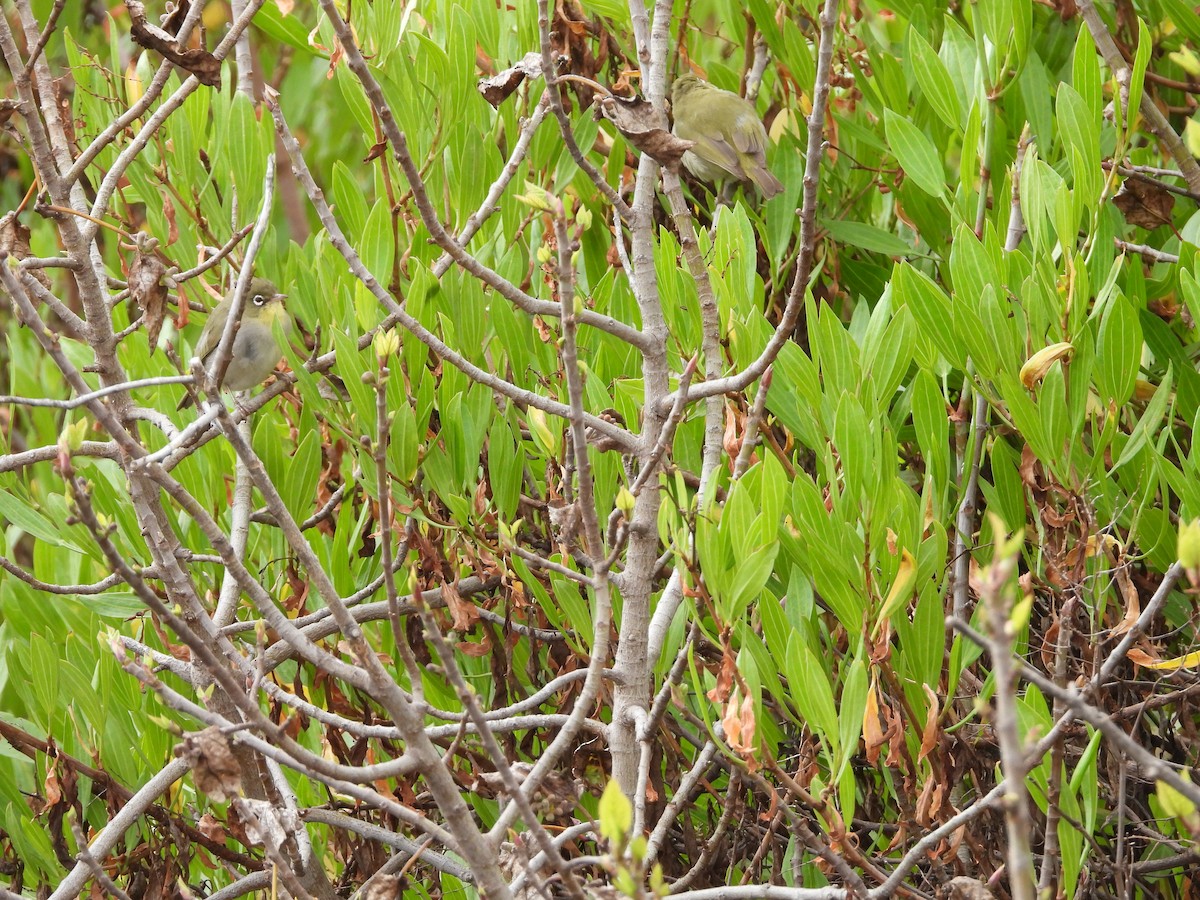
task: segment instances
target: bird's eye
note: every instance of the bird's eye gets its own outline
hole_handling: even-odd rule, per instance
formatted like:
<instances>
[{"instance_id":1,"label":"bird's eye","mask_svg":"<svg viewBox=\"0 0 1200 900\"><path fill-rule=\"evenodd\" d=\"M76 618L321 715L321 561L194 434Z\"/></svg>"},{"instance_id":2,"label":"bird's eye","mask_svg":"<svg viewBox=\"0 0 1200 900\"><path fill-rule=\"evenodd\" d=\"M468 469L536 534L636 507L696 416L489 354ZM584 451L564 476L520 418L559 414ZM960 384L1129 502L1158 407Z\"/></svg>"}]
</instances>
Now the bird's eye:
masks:
<instances>
[{"instance_id":1,"label":"bird's eye","mask_svg":"<svg viewBox=\"0 0 1200 900\"><path fill-rule=\"evenodd\" d=\"M265 302L265 297L260 294L255 294L252 300L253 304L257 306L263 306Z\"/></svg>"}]
</instances>

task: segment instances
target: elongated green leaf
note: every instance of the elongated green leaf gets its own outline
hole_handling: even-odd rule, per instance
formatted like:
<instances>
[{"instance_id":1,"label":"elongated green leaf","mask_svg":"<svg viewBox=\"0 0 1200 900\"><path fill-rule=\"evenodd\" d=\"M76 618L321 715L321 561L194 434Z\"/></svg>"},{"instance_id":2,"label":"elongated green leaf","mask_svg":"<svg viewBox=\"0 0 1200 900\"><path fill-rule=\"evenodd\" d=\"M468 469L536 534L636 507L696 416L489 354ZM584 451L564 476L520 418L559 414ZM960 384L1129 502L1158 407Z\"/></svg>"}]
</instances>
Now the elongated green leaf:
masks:
<instances>
[{"instance_id":1,"label":"elongated green leaf","mask_svg":"<svg viewBox=\"0 0 1200 900\"><path fill-rule=\"evenodd\" d=\"M924 97L945 124L956 131L961 132L963 127L963 115L956 89L945 65L934 50L916 28L909 27L908 38L913 68Z\"/></svg>"},{"instance_id":2,"label":"elongated green leaf","mask_svg":"<svg viewBox=\"0 0 1200 900\"><path fill-rule=\"evenodd\" d=\"M936 197L945 196L945 174L940 155L931 140L910 121L889 109L884 113L887 137L892 150L901 166L916 184L927 193Z\"/></svg>"}]
</instances>

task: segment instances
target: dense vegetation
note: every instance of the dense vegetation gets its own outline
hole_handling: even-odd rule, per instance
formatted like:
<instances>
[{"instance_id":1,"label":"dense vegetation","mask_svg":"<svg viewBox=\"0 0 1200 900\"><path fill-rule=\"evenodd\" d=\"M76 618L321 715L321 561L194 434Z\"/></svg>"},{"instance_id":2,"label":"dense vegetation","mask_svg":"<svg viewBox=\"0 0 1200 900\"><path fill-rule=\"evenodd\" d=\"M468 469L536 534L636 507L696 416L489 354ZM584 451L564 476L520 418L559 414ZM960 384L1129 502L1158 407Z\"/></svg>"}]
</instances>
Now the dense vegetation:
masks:
<instances>
[{"instance_id":1,"label":"dense vegetation","mask_svg":"<svg viewBox=\"0 0 1200 900\"><path fill-rule=\"evenodd\" d=\"M1198 864L1197 605L1200 576L1200 377L1195 366L1200 310L1200 18L1190 0L914 0L892 8L873 0L666 0L182 1L174 6L13 0L0 15L0 47L10 76L0 87L0 360L0 867L12 892L36 897L313 896L720 897L1191 896ZM714 190L681 170L665 102L673 77L690 70L755 102L772 140L767 159L784 190L765 203L750 186ZM203 316L251 270L283 286L294 322L285 364L253 397L220 395L190 360Z\"/></svg>"}]
</instances>

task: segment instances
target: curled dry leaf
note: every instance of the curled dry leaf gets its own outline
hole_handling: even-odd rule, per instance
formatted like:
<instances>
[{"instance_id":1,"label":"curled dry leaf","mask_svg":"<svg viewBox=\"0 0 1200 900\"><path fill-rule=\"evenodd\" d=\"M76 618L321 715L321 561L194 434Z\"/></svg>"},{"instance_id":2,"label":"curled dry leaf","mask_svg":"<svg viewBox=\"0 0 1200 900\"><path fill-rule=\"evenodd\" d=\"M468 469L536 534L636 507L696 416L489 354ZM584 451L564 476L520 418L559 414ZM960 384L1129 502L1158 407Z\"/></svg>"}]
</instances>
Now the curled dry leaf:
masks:
<instances>
[{"instance_id":1,"label":"curled dry leaf","mask_svg":"<svg viewBox=\"0 0 1200 900\"><path fill-rule=\"evenodd\" d=\"M1122 620L1114 627L1111 636L1116 637L1123 635L1129 631L1139 619L1141 611L1139 594L1130 576L1129 565L1125 563L1116 569L1116 581L1123 599L1125 610Z\"/></svg>"},{"instance_id":2,"label":"curled dry leaf","mask_svg":"<svg viewBox=\"0 0 1200 900\"><path fill-rule=\"evenodd\" d=\"M923 686L926 697L929 704L918 756L918 762L923 761L937 745L941 735L939 724L939 700L937 695L927 684Z\"/></svg>"},{"instance_id":3,"label":"curled dry leaf","mask_svg":"<svg viewBox=\"0 0 1200 900\"><path fill-rule=\"evenodd\" d=\"M722 719L722 723L729 746L747 762L750 772L760 767L756 757L756 734L757 726L753 698L749 695L740 699L736 690L726 706L725 713Z\"/></svg>"},{"instance_id":4,"label":"curled dry leaf","mask_svg":"<svg viewBox=\"0 0 1200 900\"><path fill-rule=\"evenodd\" d=\"M153 253L139 251L130 267L128 282L131 302L141 311L146 329L148 343L152 353L156 346L165 317L168 288L164 281L167 266Z\"/></svg>"},{"instance_id":5,"label":"curled dry leaf","mask_svg":"<svg viewBox=\"0 0 1200 900\"><path fill-rule=\"evenodd\" d=\"M383 874L377 874L370 879L364 894L364 900L397 900L401 895L401 880L397 875Z\"/></svg>"},{"instance_id":6,"label":"curled dry leaf","mask_svg":"<svg viewBox=\"0 0 1200 900\"><path fill-rule=\"evenodd\" d=\"M226 736L214 725L200 732L187 734L177 752L191 765L197 789L216 802L222 802L237 795L241 789L241 768L231 750Z\"/></svg>"},{"instance_id":7,"label":"curled dry leaf","mask_svg":"<svg viewBox=\"0 0 1200 900\"><path fill-rule=\"evenodd\" d=\"M163 30L173 36L177 35L190 10L192 0L179 0L175 3L167 2L168 14L161 19Z\"/></svg>"},{"instance_id":8,"label":"curled dry leaf","mask_svg":"<svg viewBox=\"0 0 1200 900\"><path fill-rule=\"evenodd\" d=\"M6 253L18 260L33 256L30 243L31 234L30 229L20 222L15 211L11 211L0 217L0 253ZM31 269L30 274L46 288L50 288L50 283L44 272L40 269Z\"/></svg>"},{"instance_id":9,"label":"curled dry leaf","mask_svg":"<svg viewBox=\"0 0 1200 900\"><path fill-rule=\"evenodd\" d=\"M446 583L441 586L441 595L452 615L452 628L456 631L469 631L480 618L478 609L474 604L464 599L455 584Z\"/></svg>"},{"instance_id":10,"label":"curled dry leaf","mask_svg":"<svg viewBox=\"0 0 1200 900\"><path fill-rule=\"evenodd\" d=\"M881 748L886 741L886 737L880 723L880 705L876 685L872 684L868 692L866 707L864 711L862 733L868 762L873 766L877 760Z\"/></svg>"},{"instance_id":11,"label":"curled dry leaf","mask_svg":"<svg viewBox=\"0 0 1200 900\"><path fill-rule=\"evenodd\" d=\"M542 76L542 58L540 52L530 51L516 64L490 77L481 79L477 84L477 89L489 104L496 108L514 92L526 78L533 79Z\"/></svg>"},{"instance_id":12,"label":"curled dry leaf","mask_svg":"<svg viewBox=\"0 0 1200 900\"><path fill-rule=\"evenodd\" d=\"M647 101L640 98L626 99L614 96L601 98L598 105L601 111L633 146L670 170L677 171L684 153L694 146L694 142L680 139L667 129L664 117Z\"/></svg>"},{"instance_id":13,"label":"curled dry leaf","mask_svg":"<svg viewBox=\"0 0 1200 900\"><path fill-rule=\"evenodd\" d=\"M1112 202L1121 212L1129 224L1151 230L1172 221L1171 215L1175 201L1174 196L1158 184L1138 178L1128 178L1124 182L1120 191L1112 198Z\"/></svg>"},{"instance_id":14,"label":"curled dry leaf","mask_svg":"<svg viewBox=\"0 0 1200 900\"><path fill-rule=\"evenodd\" d=\"M9 99L0 99L0 126L2 126L16 113L20 111L21 107L20 101Z\"/></svg>"},{"instance_id":15,"label":"curled dry leaf","mask_svg":"<svg viewBox=\"0 0 1200 900\"><path fill-rule=\"evenodd\" d=\"M160 27L148 22L143 4L138 0L125 0L131 19L131 37L139 46L156 52L176 65L197 77L201 84L212 87L219 87L221 83L221 63L209 51L198 48L182 47L172 34Z\"/></svg>"},{"instance_id":16,"label":"curled dry leaf","mask_svg":"<svg viewBox=\"0 0 1200 900\"><path fill-rule=\"evenodd\" d=\"M1032 389L1046 374L1054 363L1067 357L1075 351L1073 345L1068 342L1059 342L1043 348L1032 355L1022 366L1019 375L1022 384L1028 389Z\"/></svg>"},{"instance_id":17,"label":"curled dry leaf","mask_svg":"<svg viewBox=\"0 0 1200 900\"><path fill-rule=\"evenodd\" d=\"M945 900L991 900L994 896L987 886L979 880L963 876L958 876L948 881L938 895Z\"/></svg>"},{"instance_id":18,"label":"curled dry leaf","mask_svg":"<svg viewBox=\"0 0 1200 900\"><path fill-rule=\"evenodd\" d=\"M206 812L197 823L197 828L204 837L223 843L228 836L224 826L211 812Z\"/></svg>"},{"instance_id":19,"label":"curled dry leaf","mask_svg":"<svg viewBox=\"0 0 1200 900\"><path fill-rule=\"evenodd\" d=\"M717 677L716 683L706 696L715 703L726 703L732 691L736 670L736 659L727 647L722 653L722 664Z\"/></svg>"},{"instance_id":20,"label":"curled dry leaf","mask_svg":"<svg viewBox=\"0 0 1200 900\"><path fill-rule=\"evenodd\" d=\"M1185 655L1164 660L1158 659L1147 654L1139 653L1136 659L1134 655L1136 648L1132 648L1129 652L1129 659L1149 669L1171 671L1182 669L1191 669L1200 666L1200 650Z\"/></svg>"}]
</instances>

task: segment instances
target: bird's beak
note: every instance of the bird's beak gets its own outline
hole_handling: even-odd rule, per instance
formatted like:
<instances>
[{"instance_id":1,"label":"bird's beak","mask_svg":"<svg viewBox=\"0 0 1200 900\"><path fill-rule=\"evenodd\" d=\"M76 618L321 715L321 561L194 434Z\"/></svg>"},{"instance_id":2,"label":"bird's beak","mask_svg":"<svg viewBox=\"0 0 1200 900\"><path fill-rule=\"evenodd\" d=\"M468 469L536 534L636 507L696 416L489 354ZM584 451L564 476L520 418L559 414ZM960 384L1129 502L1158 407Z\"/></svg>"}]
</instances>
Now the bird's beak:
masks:
<instances>
[{"instance_id":1,"label":"bird's beak","mask_svg":"<svg viewBox=\"0 0 1200 900\"><path fill-rule=\"evenodd\" d=\"M285 293L277 293L273 298L283 303L289 296Z\"/></svg>"}]
</instances>

